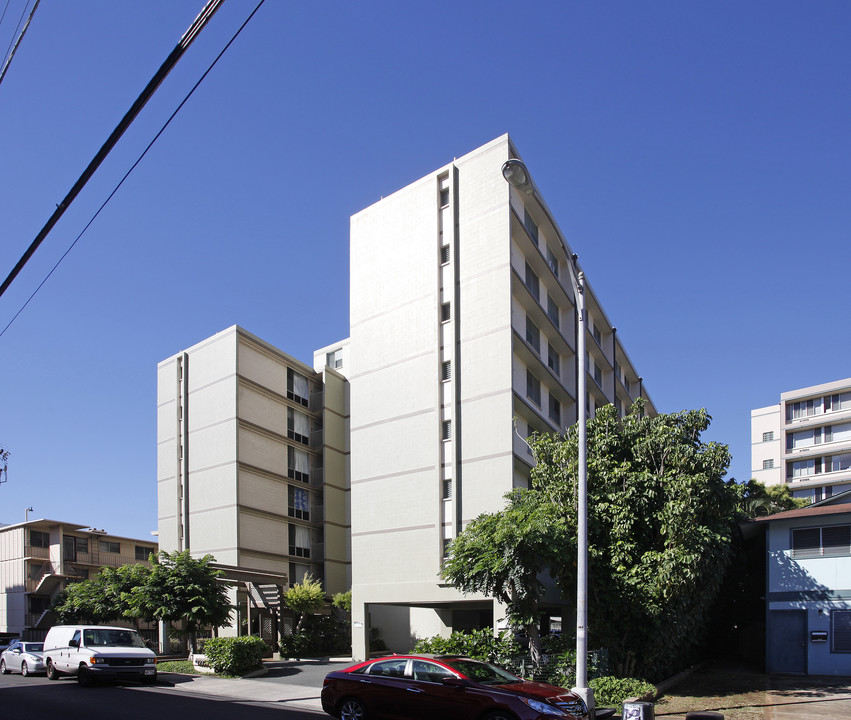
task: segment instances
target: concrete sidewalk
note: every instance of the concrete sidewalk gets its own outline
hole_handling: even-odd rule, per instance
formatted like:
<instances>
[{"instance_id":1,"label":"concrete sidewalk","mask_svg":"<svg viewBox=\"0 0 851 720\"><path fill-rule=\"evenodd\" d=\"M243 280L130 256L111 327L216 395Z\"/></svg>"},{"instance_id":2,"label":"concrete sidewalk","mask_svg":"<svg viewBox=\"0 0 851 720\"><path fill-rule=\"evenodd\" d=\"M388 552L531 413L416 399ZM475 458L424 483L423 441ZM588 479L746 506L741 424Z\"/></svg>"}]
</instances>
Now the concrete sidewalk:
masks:
<instances>
[{"instance_id":1,"label":"concrete sidewalk","mask_svg":"<svg viewBox=\"0 0 851 720\"><path fill-rule=\"evenodd\" d=\"M283 679L272 681L253 678L237 678L229 679L205 676L196 676L173 673L161 673L159 679L161 685L172 686L177 692L215 697L240 702L265 702L322 713L320 698L321 687L294 684Z\"/></svg>"},{"instance_id":2,"label":"concrete sidewalk","mask_svg":"<svg viewBox=\"0 0 851 720\"><path fill-rule=\"evenodd\" d=\"M848 678L832 678L808 677L794 678L772 676L769 681L772 689L766 692L767 702L764 720L835 720L851 718L851 686L847 685Z\"/></svg>"}]
</instances>

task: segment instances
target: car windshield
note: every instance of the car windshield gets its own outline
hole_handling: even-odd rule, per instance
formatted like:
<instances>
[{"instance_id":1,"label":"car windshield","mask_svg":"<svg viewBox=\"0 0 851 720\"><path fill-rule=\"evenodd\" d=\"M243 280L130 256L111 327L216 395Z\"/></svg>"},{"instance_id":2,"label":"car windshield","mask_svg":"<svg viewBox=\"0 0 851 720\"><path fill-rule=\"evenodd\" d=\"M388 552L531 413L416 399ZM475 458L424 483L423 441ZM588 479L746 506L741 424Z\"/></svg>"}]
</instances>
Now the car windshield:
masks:
<instances>
[{"instance_id":1,"label":"car windshield","mask_svg":"<svg viewBox=\"0 0 851 720\"><path fill-rule=\"evenodd\" d=\"M28 653L39 652L43 652L43 643L24 643L22 647L23 651Z\"/></svg>"},{"instance_id":2,"label":"car windshield","mask_svg":"<svg viewBox=\"0 0 851 720\"><path fill-rule=\"evenodd\" d=\"M97 628L86 628L83 633L85 646L88 647L109 646L124 647L137 647L142 648L146 647L141 637L137 632L130 630L109 629Z\"/></svg>"},{"instance_id":3,"label":"car windshield","mask_svg":"<svg viewBox=\"0 0 851 720\"><path fill-rule=\"evenodd\" d=\"M443 663L456 670L468 678L483 685L492 685L511 684L519 682L523 682L522 679L502 669L491 664L473 660L465 659L440 659Z\"/></svg>"}]
</instances>

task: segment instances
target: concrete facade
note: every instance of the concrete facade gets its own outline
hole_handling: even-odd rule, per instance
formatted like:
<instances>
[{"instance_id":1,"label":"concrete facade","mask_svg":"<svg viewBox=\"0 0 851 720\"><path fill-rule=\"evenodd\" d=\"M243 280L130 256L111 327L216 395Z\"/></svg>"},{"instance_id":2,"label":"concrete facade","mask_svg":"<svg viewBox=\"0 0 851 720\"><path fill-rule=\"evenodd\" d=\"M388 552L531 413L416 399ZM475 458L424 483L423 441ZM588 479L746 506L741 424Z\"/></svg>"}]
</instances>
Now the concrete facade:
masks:
<instances>
[{"instance_id":1,"label":"concrete facade","mask_svg":"<svg viewBox=\"0 0 851 720\"><path fill-rule=\"evenodd\" d=\"M94 578L102 567L116 567L131 563L148 564L148 557L159 549L153 540L139 540L111 535L104 531L78 524L44 519L38 519L0 527L0 634L20 636L28 640L41 640L53 621L53 616L48 610L51 603L69 583Z\"/></svg>"},{"instance_id":2,"label":"concrete facade","mask_svg":"<svg viewBox=\"0 0 851 720\"><path fill-rule=\"evenodd\" d=\"M851 490L805 508L776 514L755 521L767 526L767 542L766 655L768 672L851 676Z\"/></svg>"},{"instance_id":3,"label":"concrete facade","mask_svg":"<svg viewBox=\"0 0 851 720\"><path fill-rule=\"evenodd\" d=\"M787 483L794 497L805 498L817 501L851 489L851 378L782 393L778 405L751 410L752 451L752 477L766 485Z\"/></svg>"},{"instance_id":4,"label":"concrete facade","mask_svg":"<svg viewBox=\"0 0 851 720\"><path fill-rule=\"evenodd\" d=\"M442 580L441 565L447 543L476 515L502 509L507 491L528 485L532 458L524 439L534 431L562 431L576 421L576 332L574 291L567 267L572 255L548 212L534 197L520 194L503 180L501 165L517 154L507 134L458 159L351 217L350 381L351 385L351 481L354 654L357 659L369 653L370 635L378 634L390 650L408 650L415 638L501 623L503 612L490 598L462 595ZM587 287L588 412L611 402L623 413L639 395L654 412L639 377L589 283ZM556 597L553 612L561 613Z\"/></svg>"},{"instance_id":5,"label":"concrete facade","mask_svg":"<svg viewBox=\"0 0 851 720\"><path fill-rule=\"evenodd\" d=\"M322 580L327 594L348 590L351 584L348 545L347 393L343 376L332 368L319 373L235 325L158 364L158 495L160 546L166 551L189 549L194 556L212 555L227 577L237 583L231 593L239 611L229 633L257 633L275 645L281 592L309 573Z\"/></svg>"}]
</instances>

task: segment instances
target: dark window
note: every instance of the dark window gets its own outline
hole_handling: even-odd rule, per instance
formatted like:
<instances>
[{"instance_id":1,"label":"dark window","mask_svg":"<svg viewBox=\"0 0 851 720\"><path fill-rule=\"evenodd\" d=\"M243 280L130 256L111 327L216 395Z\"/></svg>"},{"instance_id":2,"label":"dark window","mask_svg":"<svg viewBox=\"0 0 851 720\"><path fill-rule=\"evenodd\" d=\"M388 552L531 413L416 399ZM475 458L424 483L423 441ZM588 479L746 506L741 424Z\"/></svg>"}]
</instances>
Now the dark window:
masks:
<instances>
[{"instance_id":1,"label":"dark window","mask_svg":"<svg viewBox=\"0 0 851 720\"><path fill-rule=\"evenodd\" d=\"M447 381L451 379L451 361L444 361L441 366L441 381Z\"/></svg>"},{"instance_id":2,"label":"dark window","mask_svg":"<svg viewBox=\"0 0 851 720\"><path fill-rule=\"evenodd\" d=\"M452 436L452 425L451 420L447 420L442 422L442 440L450 440Z\"/></svg>"},{"instance_id":3,"label":"dark window","mask_svg":"<svg viewBox=\"0 0 851 720\"><path fill-rule=\"evenodd\" d=\"M32 547L49 548L50 544L50 538L48 532L34 530L30 530L30 543Z\"/></svg>"},{"instance_id":4,"label":"dark window","mask_svg":"<svg viewBox=\"0 0 851 720\"><path fill-rule=\"evenodd\" d=\"M540 295L540 285L538 276L526 261L525 268L525 276L524 281L527 288L537 302L539 301Z\"/></svg>"},{"instance_id":5,"label":"dark window","mask_svg":"<svg viewBox=\"0 0 851 720\"><path fill-rule=\"evenodd\" d=\"M288 512L291 517L307 520L310 520L309 494L306 489L290 486L288 488Z\"/></svg>"},{"instance_id":6,"label":"dark window","mask_svg":"<svg viewBox=\"0 0 851 720\"><path fill-rule=\"evenodd\" d=\"M153 548L141 546L136 545L135 548L135 560L143 562L148 562L150 554L154 552Z\"/></svg>"},{"instance_id":7,"label":"dark window","mask_svg":"<svg viewBox=\"0 0 851 720\"><path fill-rule=\"evenodd\" d=\"M444 322L449 321L451 317L451 307L449 302L441 304L441 321Z\"/></svg>"},{"instance_id":8,"label":"dark window","mask_svg":"<svg viewBox=\"0 0 851 720\"><path fill-rule=\"evenodd\" d=\"M443 481L443 499L450 499L452 496L452 479L448 479Z\"/></svg>"},{"instance_id":9,"label":"dark window","mask_svg":"<svg viewBox=\"0 0 851 720\"><path fill-rule=\"evenodd\" d=\"M801 558L846 555L851 554L851 525L837 525L825 527L792 529L792 556Z\"/></svg>"},{"instance_id":10,"label":"dark window","mask_svg":"<svg viewBox=\"0 0 851 720\"><path fill-rule=\"evenodd\" d=\"M98 541L99 550L102 552L114 554L120 554L120 543L115 541L103 540Z\"/></svg>"},{"instance_id":11,"label":"dark window","mask_svg":"<svg viewBox=\"0 0 851 720\"><path fill-rule=\"evenodd\" d=\"M524 207L524 225L532 240L537 247L538 244L538 227L529 214L527 209Z\"/></svg>"},{"instance_id":12,"label":"dark window","mask_svg":"<svg viewBox=\"0 0 851 720\"><path fill-rule=\"evenodd\" d=\"M440 260L442 264L447 264L450 260L450 245L445 245L440 247Z\"/></svg>"},{"instance_id":13,"label":"dark window","mask_svg":"<svg viewBox=\"0 0 851 720\"><path fill-rule=\"evenodd\" d=\"M560 403L551 393L549 396L549 417L556 425L560 425L561 421L560 414Z\"/></svg>"},{"instance_id":14,"label":"dark window","mask_svg":"<svg viewBox=\"0 0 851 720\"><path fill-rule=\"evenodd\" d=\"M304 406L309 406L309 382L307 378L299 373L295 372L292 368L287 368L287 395L288 399L298 402Z\"/></svg>"},{"instance_id":15,"label":"dark window","mask_svg":"<svg viewBox=\"0 0 851 720\"><path fill-rule=\"evenodd\" d=\"M448 207L450 200L450 192L448 187L440 190L440 208Z\"/></svg>"},{"instance_id":16,"label":"dark window","mask_svg":"<svg viewBox=\"0 0 851 720\"><path fill-rule=\"evenodd\" d=\"M539 355L540 353L541 342L539 329L527 314L526 319L526 341Z\"/></svg>"},{"instance_id":17,"label":"dark window","mask_svg":"<svg viewBox=\"0 0 851 720\"><path fill-rule=\"evenodd\" d=\"M540 408L541 404L541 385L539 380L533 375L531 371L527 370L527 397Z\"/></svg>"},{"instance_id":18,"label":"dark window","mask_svg":"<svg viewBox=\"0 0 851 720\"><path fill-rule=\"evenodd\" d=\"M831 651L835 653L851 653L851 611L847 610L835 610L831 612L831 622L832 630L831 634L833 639Z\"/></svg>"}]
</instances>

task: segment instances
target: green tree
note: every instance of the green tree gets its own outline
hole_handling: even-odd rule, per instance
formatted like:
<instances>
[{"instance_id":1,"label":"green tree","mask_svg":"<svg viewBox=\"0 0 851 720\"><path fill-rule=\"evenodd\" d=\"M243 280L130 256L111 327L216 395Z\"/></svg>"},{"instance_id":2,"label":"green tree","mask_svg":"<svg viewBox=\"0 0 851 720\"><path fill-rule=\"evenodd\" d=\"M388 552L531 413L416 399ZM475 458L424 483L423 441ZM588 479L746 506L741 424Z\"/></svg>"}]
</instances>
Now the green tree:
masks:
<instances>
[{"instance_id":1,"label":"green tree","mask_svg":"<svg viewBox=\"0 0 851 720\"><path fill-rule=\"evenodd\" d=\"M148 572L148 567L142 564L128 564L116 568L104 567L94 578L69 585L55 600L51 609L61 623L101 623L126 618L138 623L138 618L131 603L131 593L133 588L145 582Z\"/></svg>"},{"instance_id":2,"label":"green tree","mask_svg":"<svg viewBox=\"0 0 851 720\"><path fill-rule=\"evenodd\" d=\"M308 616L325 606L325 594L321 582L308 573L301 582L293 584L283 595L284 603L294 612L300 615L294 634L298 634L302 629Z\"/></svg>"},{"instance_id":3,"label":"green tree","mask_svg":"<svg viewBox=\"0 0 851 720\"><path fill-rule=\"evenodd\" d=\"M512 627L525 629L530 642L530 654L535 665L540 662L539 607L546 590L540 576L549 568L557 567L561 560L561 549L568 540L568 526L563 512L543 494L529 490L516 490L506 495L507 507L499 512L482 514L469 523L450 545L443 570L444 577L464 593L480 593L496 598L506 606L506 618Z\"/></svg>"},{"instance_id":4,"label":"green tree","mask_svg":"<svg viewBox=\"0 0 851 720\"><path fill-rule=\"evenodd\" d=\"M347 615L351 613L352 605L352 597L351 590L335 593L332 597L332 603L334 607L338 608L347 614Z\"/></svg>"},{"instance_id":5,"label":"green tree","mask_svg":"<svg viewBox=\"0 0 851 720\"><path fill-rule=\"evenodd\" d=\"M658 676L682 664L701 637L711 605L720 588L729 560L737 494L723 479L731 458L726 445L701 441L701 434L709 427L710 417L704 409L645 417L643 401L637 401L625 418L621 418L613 406L602 407L588 423L589 607L589 641L609 650L611 662L621 676ZM575 593L577 430L574 425L565 436L545 435L531 440L537 462L532 472L532 486L547 496L563 515L569 540L555 570L565 598Z\"/></svg>"},{"instance_id":6,"label":"green tree","mask_svg":"<svg viewBox=\"0 0 851 720\"><path fill-rule=\"evenodd\" d=\"M737 504L740 514L743 518L750 519L767 516L780 512L806 507L811 501L807 498L794 498L787 484L766 485L754 479L750 479L747 483L735 484L734 488L738 494Z\"/></svg>"},{"instance_id":7,"label":"green tree","mask_svg":"<svg viewBox=\"0 0 851 720\"><path fill-rule=\"evenodd\" d=\"M151 556L152 563L144 582L134 587L128 595L128 610L136 616L151 621L184 621L189 640L190 652L196 652L197 630L209 626L217 627L226 624L230 619L233 609L229 601L227 585L219 579L222 573L211 566L215 559L209 554L199 559L191 557L190 550L170 553L163 551Z\"/></svg>"}]
</instances>

